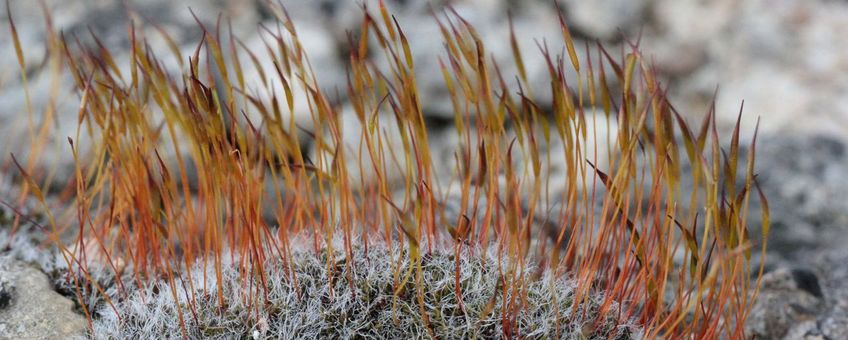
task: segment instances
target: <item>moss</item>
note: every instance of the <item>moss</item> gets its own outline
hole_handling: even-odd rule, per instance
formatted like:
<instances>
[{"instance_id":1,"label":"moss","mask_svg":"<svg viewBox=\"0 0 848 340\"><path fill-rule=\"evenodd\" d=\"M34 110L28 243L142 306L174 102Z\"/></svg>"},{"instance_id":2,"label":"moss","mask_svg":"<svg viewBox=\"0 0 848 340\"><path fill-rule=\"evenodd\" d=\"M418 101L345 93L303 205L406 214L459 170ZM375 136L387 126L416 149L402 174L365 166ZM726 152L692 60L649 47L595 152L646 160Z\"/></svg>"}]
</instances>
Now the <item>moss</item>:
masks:
<instances>
[{"instance_id":1,"label":"moss","mask_svg":"<svg viewBox=\"0 0 848 340\"><path fill-rule=\"evenodd\" d=\"M506 247L505 258L516 260L535 256L584 278L585 292L596 282L609 282L609 296L636 298L633 315L656 328L647 332L676 338L725 333L728 338L744 337L740 328L722 325L744 322L752 303L747 299L751 256L738 250L748 243L743 213L755 188L767 207L755 181L752 139L748 167L740 171L738 132L723 153L711 110L701 127L691 128L665 98L665 89L634 44L617 60L599 45L594 71L591 51L582 62L562 16L560 22L565 50L544 50L553 105L533 102L528 79L518 79L518 89L508 86L475 30L455 12L436 18L447 55L439 61L455 116L456 133L443 135L461 142L438 147L429 143L444 134L430 132L423 114L412 53L401 26L382 5L379 16L365 13L360 37L349 36L359 52L350 54L346 103L339 108L321 85L283 8L273 10L279 25L261 36L275 73L242 44L252 62L240 63L238 45L207 32L178 74L159 66L158 54L141 36L130 35L132 82L112 64L109 50L67 47L55 56L67 65L81 98L78 117L91 142L71 141L77 174L87 174L77 185L70 213L52 213L93 227L64 229L93 246L102 241L102 252L127 263L121 278L91 267L105 259L76 256L90 275L70 283L57 265L45 270L64 280L58 288L77 294L80 305L96 312L96 335L121 338L174 336L224 338L250 336L315 338L319 337L446 338L491 337L627 337L633 329L599 292L573 299L576 283L567 277L553 277L548 264L537 273L525 267L519 277L543 277L516 284L501 276L505 263L490 254L464 254L454 259L451 251L436 251L413 261L405 250L355 248L354 253L298 251L293 258L296 281L278 257L252 254L270 243L297 246L288 235L314 230L315 242L341 234L346 238L377 234L402 248L432 240ZM687 163L695 171L692 196L678 195L681 165ZM245 273L243 257L266 259L262 281ZM180 267L200 254L229 261L223 266ZM674 278L682 278L667 300L656 287L668 287ZM523 69L519 45L512 41L513 61ZM116 304L117 314L97 292L101 286ZM679 250L691 260L669 267ZM455 264L459 267L462 296L456 296ZM118 294L116 282L132 288L129 296ZM570 245L563 259L549 250ZM386 56L387 69L366 54ZM713 313L699 312L696 306L720 306ZM397 274L416 273L398 287ZM694 318L684 326L674 320L691 313ZM262 82L241 71L255 67ZM278 190L271 190L264 180L269 172ZM695 272L722 273L721 281ZM294 98L308 107L295 113ZM24 176L33 187L43 179ZM575 72L577 88L564 74ZM698 212L709 212L699 225ZM695 290L697 301L685 302ZM44 212L52 206L40 199Z\"/></svg>"},{"instance_id":2,"label":"moss","mask_svg":"<svg viewBox=\"0 0 848 340\"><path fill-rule=\"evenodd\" d=\"M567 277L552 278L548 276L527 283L525 290L527 302L516 315L509 330L505 330L502 313L504 288L498 269L498 259L493 253L463 254L460 262L462 306L455 293L455 263L452 251L435 251L421 260L421 292L428 323L423 320L415 283L410 280L395 297L393 267L387 258L399 259L400 273L414 267L407 254L392 253L381 247L371 247L367 255L362 248L354 248L351 266L347 265L341 252L335 254L334 279L330 281L326 263L328 253L303 250L295 253L294 262L297 279L296 284L278 262L265 263L268 280L267 301L259 297L265 294L249 291L245 287L258 287L258 279L244 280L239 273L238 263L225 263L221 282L216 282L213 274L207 278L206 290L202 289L203 265L198 263L191 271L195 279L197 320L187 305L189 299L187 283L177 282L177 302L168 283L161 281L154 284L160 291L152 294L153 289L134 290L126 300L116 293L112 298L117 302L120 320L110 307L100 302L94 326L95 336L99 338L148 338L182 333L176 306L180 306L189 336L218 339L259 336L265 338L417 338L433 335L445 339L500 337L501 333L530 338L575 337L628 339L639 330L631 323L619 324L609 316L595 321L596 309L603 301L603 295L594 294L571 315L573 289L577 285ZM219 306L215 291L218 284L222 285L226 301L222 310ZM515 292L507 289L506 297L510 299ZM483 313L488 307L493 307L491 313ZM534 268L525 268L526 275Z\"/></svg>"}]
</instances>

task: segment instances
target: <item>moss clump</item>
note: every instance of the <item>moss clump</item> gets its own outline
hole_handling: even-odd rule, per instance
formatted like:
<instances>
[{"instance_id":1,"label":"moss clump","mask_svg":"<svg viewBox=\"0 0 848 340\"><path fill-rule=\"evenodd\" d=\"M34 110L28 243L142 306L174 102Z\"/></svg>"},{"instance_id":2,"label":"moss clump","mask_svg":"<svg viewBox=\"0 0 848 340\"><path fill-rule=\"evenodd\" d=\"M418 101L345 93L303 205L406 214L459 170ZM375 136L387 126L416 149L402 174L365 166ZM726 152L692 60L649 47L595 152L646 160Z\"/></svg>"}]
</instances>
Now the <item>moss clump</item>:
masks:
<instances>
[{"instance_id":1,"label":"moss clump","mask_svg":"<svg viewBox=\"0 0 848 340\"><path fill-rule=\"evenodd\" d=\"M414 278L400 289L395 284L393 261L403 274L415 267L406 251L373 245L367 252L360 246L352 250L352 265L348 266L343 252L334 250L334 265L328 266L326 249L318 253L308 250L296 251L292 259L296 281L281 261L265 263L267 291L262 292L259 276L243 275L243 267L226 255L220 283L216 278L211 262L207 264L205 288L202 261L192 268L193 285L186 280L177 280L173 286L164 281L154 282L155 289L133 290L126 299L114 296L119 317L109 305L102 304L94 324L94 336L98 338L160 338L182 333L178 313L182 313L188 336L194 338L391 338L403 339L424 338L433 335L440 339L495 338L505 334L527 338L631 338L639 328L628 322L620 322L611 316L618 313L607 312L605 318L597 319L598 309L603 300L603 295L593 294L576 312L572 310L575 282L566 277L554 278L548 275L524 284L525 301L513 320L505 323L503 317L503 296L510 300L516 292L508 290L498 268L498 260L494 252L470 256L464 253L460 258L461 305L455 293L456 265L453 251L435 251L422 257L420 284L427 321L423 319ZM218 284L223 285L224 303L222 308L215 293ZM194 310L188 307L192 298L196 299ZM532 267L523 272L531 278Z\"/></svg>"}]
</instances>

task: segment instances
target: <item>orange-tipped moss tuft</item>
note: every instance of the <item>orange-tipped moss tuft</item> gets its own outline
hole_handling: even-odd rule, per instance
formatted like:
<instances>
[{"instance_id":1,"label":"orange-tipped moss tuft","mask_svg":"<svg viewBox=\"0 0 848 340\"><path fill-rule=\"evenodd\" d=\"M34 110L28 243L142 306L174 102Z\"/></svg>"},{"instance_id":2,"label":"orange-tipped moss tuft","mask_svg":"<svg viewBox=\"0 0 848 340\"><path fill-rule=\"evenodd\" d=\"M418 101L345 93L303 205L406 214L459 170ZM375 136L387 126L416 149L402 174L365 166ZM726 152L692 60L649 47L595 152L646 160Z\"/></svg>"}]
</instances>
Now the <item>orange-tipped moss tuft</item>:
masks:
<instances>
[{"instance_id":1,"label":"orange-tipped moss tuft","mask_svg":"<svg viewBox=\"0 0 848 340\"><path fill-rule=\"evenodd\" d=\"M410 322L412 312L424 335L444 334L442 309L432 303L454 293L457 313L476 308L475 320L501 320L497 328L505 337L524 337L530 305L546 287L555 322L544 336L570 335L580 321L584 336L606 326L638 324L644 338L743 338L743 326L755 299L762 268L752 268L751 251L766 249L752 241L746 217L751 194L766 205L754 171L754 137L748 158L740 161L738 123L729 144L720 141L712 110L695 129L669 103L665 89L635 43L615 57L602 47L574 46L566 21L560 17L564 54L551 51L546 42L529 49L510 36L515 74L506 74L491 58L474 27L452 10L436 15L445 51L439 63L453 108L455 129L436 133L429 128L416 78L415 59L403 27L381 3L377 11L364 10L359 35L351 33L345 107L334 104L335 89L320 88L321 66L311 64L293 21L283 7L271 6L278 25L261 27L262 48L255 48L217 27L206 27L194 53L183 57L172 47L183 73L168 72L159 55L130 24L131 56L123 66L100 44L95 50L73 40L56 38L51 44L74 79L80 95L78 135L69 137L68 151L74 154L75 170L67 190L73 193L73 209L51 215L52 236L65 258L74 292L91 321L111 312L119 319L125 315L118 306L139 306L161 298L127 293L156 285L169 294L183 336L198 335L198 316L231 311L235 302L255 311L237 322L261 322L248 316L270 314L289 307L270 304L282 279L296 296L289 302L315 301L303 295L316 269L305 270L302 249L307 246L324 261L320 279L349 286L327 290L326 301L362 298L362 266L375 260L390 270L390 301L381 302L396 326ZM481 292L462 277L476 257L497 274L486 304L465 297L468 291ZM542 53L551 83L548 88L532 88L525 73L524 54ZM434 294L432 261L449 259L455 263L449 285ZM46 205L31 157L26 164L14 162L26 179L26 188ZM98 269L110 271L116 285L130 285L112 291L90 273ZM573 284L566 296L555 294L566 278ZM72 242L60 241L68 229L78 231ZM768 234L768 209L763 209L763 234ZM236 292L224 280L248 284ZM542 104L537 94L548 92L553 101ZM34 139L45 138L31 122Z\"/></svg>"}]
</instances>

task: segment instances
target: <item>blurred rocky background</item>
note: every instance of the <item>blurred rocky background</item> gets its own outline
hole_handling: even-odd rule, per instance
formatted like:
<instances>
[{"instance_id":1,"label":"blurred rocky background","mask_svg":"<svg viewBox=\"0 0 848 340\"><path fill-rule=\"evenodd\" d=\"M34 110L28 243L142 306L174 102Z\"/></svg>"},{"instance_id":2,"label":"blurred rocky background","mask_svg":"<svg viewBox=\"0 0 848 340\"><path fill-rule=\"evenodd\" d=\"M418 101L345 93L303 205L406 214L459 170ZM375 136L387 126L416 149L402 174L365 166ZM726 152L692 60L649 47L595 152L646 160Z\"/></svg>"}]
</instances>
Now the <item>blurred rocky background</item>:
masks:
<instances>
[{"instance_id":1,"label":"blurred rocky background","mask_svg":"<svg viewBox=\"0 0 848 340\"><path fill-rule=\"evenodd\" d=\"M772 227L764 291L748 327L760 338L848 339L848 195L848 158L845 147L848 126L848 2L831 0L558 0L580 48L600 40L611 52L626 47L627 42L640 41L643 54L650 56L670 91L672 103L694 123L706 112L717 90L716 112L719 126L728 137L744 99L742 140L750 140L758 116L761 120L757 157L758 178L770 200ZM155 26L141 23L155 22L172 37L183 54L193 52L201 34L189 8L208 27L213 27L218 13L249 46L261 48L260 24L275 26L274 16L262 0L127 0L47 0L43 1L11 0L10 6L22 43L34 112L54 111L58 116L55 138L58 145L75 132L77 96L67 75L53 81L47 50L45 8L52 16L51 25L67 37L78 37L85 44L93 44L89 29L110 49L127 53L115 55L119 63L128 56L128 22L138 23L139 33L147 36L154 47L168 52L167 42L158 37ZM554 52L562 48L554 0L386 0L412 43L425 112L436 134L450 125L453 115L436 57L443 53L438 28L430 13L441 11L447 4L476 27L493 57L507 65L511 57L507 12L512 15L531 81L545 86L547 73L542 65L536 42L546 41ZM322 87L344 94L348 31L357 31L363 2L376 9L376 0L281 0L294 20ZM0 153L27 152L26 121L27 104L5 10L0 22ZM70 153L57 150L46 157L59 166L70 164ZM0 315L7 312L10 304L0 303ZM9 334L0 320L0 337ZM344 107L343 95L334 104ZM0 196L11 188L3 185Z\"/></svg>"}]
</instances>

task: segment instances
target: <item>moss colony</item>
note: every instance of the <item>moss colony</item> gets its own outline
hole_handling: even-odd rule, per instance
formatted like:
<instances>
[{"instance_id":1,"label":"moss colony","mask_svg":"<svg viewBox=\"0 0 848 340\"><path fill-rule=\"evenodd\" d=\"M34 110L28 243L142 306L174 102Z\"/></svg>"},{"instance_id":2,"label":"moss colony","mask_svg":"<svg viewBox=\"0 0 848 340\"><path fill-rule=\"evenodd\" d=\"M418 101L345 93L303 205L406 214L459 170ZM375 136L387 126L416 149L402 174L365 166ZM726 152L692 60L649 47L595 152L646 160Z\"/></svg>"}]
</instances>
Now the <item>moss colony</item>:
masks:
<instances>
[{"instance_id":1,"label":"moss colony","mask_svg":"<svg viewBox=\"0 0 848 340\"><path fill-rule=\"evenodd\" d=\"M50 242L45 254L62 291L74 298L89 321L92 337L129 337L440 338L684 338L745 337L743 326L755 298L762 268L752 268L751 255L766 248L751 241L747 217L749 200L763 200L754 173L755 136L746 159L740 156L739 125L728 143L720 140L711 109L694 129L665 97L666 90L634 42L614 53L600 46L576 46L561 15L556 41L520 42L512 33L507 39L513 55L506 62L493 59L475 28L450 9L433 16L445 52L437 61L452 107L449 128L435 130L425 114L414 53L400 23L380 1L364 9L358 31L349 33L347 84L342 90L319 87L322 67L311 63L294 19L280 6L268 5L277 22L260 26L261 39L252 44L241 41L221 21L214 27L199 24L203 33L192 52L180 51L165 33L155 37L171 48L156 50L135 21L128 31L129 50L119 56L93 37L91 44L50 33L46 42L58 71L74 80L79 97L75 133L60 139L74 166L61 171L42 166L39 156L56 139L47 132L62 119L48 112L31 121L32 148L10 159L22 182L21 203L28 198L41 203L43 239ZM528 67L547 73L549 82L541 85L528 82ZM26 71L24 51L17 49L19 62ZM768 208L761 231L768 233ZM14 42L19 46L14 23L10 19Z\"/></svg>"}]
</instances>

